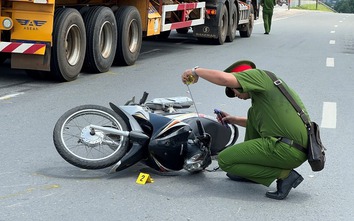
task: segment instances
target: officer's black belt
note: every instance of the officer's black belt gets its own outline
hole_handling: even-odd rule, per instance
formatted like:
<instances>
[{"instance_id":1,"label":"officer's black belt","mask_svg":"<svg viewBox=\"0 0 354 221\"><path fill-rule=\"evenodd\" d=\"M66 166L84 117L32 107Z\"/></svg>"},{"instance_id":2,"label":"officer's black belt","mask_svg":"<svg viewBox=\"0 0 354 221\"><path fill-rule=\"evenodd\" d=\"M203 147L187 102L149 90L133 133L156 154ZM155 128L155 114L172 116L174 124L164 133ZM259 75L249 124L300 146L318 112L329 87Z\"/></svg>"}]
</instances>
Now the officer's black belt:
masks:
<instances>
[{"instance_id":1,"label":"officer's black belt","mask_svg":"<svg viewBox=\"0 0 354 221\"><path fill-rule=\"evenodd\" d=\"M293 147L294 147L299 150L306 154L307 154L307 149L305 148L301 145L297 143L290 139L282 137L279 137L278 140L279 141L287 144Z\"/></svg>"}]
</instances>

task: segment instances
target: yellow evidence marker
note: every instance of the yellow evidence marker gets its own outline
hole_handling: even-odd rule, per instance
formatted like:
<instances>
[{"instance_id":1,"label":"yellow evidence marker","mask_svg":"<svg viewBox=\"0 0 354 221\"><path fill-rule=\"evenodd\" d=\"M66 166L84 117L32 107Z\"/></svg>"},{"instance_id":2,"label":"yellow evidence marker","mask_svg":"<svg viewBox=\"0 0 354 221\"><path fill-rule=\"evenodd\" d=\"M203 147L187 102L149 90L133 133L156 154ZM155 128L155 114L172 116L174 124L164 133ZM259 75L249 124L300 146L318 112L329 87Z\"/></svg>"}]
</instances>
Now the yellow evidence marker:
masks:
<instances>
[{"instance_id":1,"label":"yellow evidence marker","mask_svg":"<svg viewBox=\"0 0 354 221\"><path fill-rule=\"evenodd\" d=\"M141 184L143 185L147 183L153 183L154 181L150 176L149 174L144 173L140 173L136 181L137 184Z\"/></svg>"}]
</instances>

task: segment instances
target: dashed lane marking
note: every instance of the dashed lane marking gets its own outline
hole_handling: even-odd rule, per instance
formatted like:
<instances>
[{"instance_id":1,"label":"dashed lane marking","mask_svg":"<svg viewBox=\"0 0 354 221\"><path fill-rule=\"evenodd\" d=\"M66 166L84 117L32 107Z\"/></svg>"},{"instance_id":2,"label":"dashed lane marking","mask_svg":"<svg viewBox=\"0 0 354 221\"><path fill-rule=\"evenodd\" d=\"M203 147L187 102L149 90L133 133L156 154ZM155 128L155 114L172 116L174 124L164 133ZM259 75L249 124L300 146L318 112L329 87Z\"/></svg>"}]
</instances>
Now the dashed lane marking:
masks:
<instances>
[{"instance_id":1,"label":"dashed lane marking","mask_svg":"<svg viewBox=\"0 0 354 221\"><path fill-rule=\"evenodd\" d=\"M19 92L21 93L16 93L3 96L0 97L0 100L5 100L21 95L25 93L23 92Z\"/></svg>"},{"instance_id":2,"label":"dashed lane marking","mask_svg":"<svg viewBox=\"0 0 354 221\"><path fill-rule=\"evenodd\" d=\"M337 114L337 106L335 102L323 102L323 107L322 118L321 127L324 128L336 128Z\"/></svg>"},{"instance_id":3,"label":"dashed lane marking","mask_svg":"<svg viewBox=\"0 0 354 221\"><path fill-rule=\"evenodd\" d=\"M329 67L334 67L334 58L329 58L329 56L326 60L326 66Z\"/></svg>"}]
</instances>

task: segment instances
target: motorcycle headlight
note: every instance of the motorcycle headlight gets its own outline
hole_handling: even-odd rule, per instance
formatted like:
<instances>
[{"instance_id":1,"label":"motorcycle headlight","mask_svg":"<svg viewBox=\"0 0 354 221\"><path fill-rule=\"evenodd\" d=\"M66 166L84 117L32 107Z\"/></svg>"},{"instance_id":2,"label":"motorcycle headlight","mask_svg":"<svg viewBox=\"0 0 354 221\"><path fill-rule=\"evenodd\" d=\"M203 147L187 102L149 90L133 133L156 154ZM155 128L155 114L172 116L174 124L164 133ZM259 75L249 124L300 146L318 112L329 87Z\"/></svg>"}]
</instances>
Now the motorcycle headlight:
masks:
<instances>
[{"instance_id":1,"label":"motorcycle headlight","mask_svg":"<svg viewBox=\"0 0 354 221\"><path fill-rule=\"evenodd\" d=\"M196 172L202 170L201 163L202 162L196 162L198 163L186 164L184 165L184 169L188 171L189 172Z\"/></svg>"},{"instance_id":2,"label":"motorcycle headlight","mask_svg":"<svg viewBox=\"0 0 354 221\"><path fill-rule=\"evenodd\" d=\"M189 158L185 160L184 169L190 172L194 172L199 171L203 169L202 166L203 161L204 157L203 153L196 153L196 154Z\"/></svg>"}]
</instances>

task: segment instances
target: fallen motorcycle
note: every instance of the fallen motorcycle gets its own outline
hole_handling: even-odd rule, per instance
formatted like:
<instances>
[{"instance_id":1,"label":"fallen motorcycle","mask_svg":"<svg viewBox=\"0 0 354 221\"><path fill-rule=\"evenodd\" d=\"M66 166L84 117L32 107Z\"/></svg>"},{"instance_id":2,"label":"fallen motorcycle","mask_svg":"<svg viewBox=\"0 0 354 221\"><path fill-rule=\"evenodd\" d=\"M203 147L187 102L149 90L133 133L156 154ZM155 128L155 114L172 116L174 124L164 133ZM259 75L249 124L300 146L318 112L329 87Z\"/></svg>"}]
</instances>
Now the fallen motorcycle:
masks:
<instances>
[{"instance_id":1,"label":"fallen motorcycle","mask_svg":"<svg viewBox=\"0 0 354 221\"><path fill-rule=\"evenodd\" d=\"M54 144L59 154L69 163L80 168L89 169L100 169L112 166L111 172L120 171L137 163L141 162L154 169L162 172L177 171L184 169L192 173L203 170L211 164L211 158L227 147L235 143L239 135L238 129L235 125L219 123L214 117L187 110L193 105L193 100L187 97L156 98L147 102L148 93L145 92L139 103L135 102L135 97L122 106L117 106L109 102L111 109L103 106L93 105L83 105L70 109L59 118L54 128L53 135Z\"/></svg>"}]
</instances>

